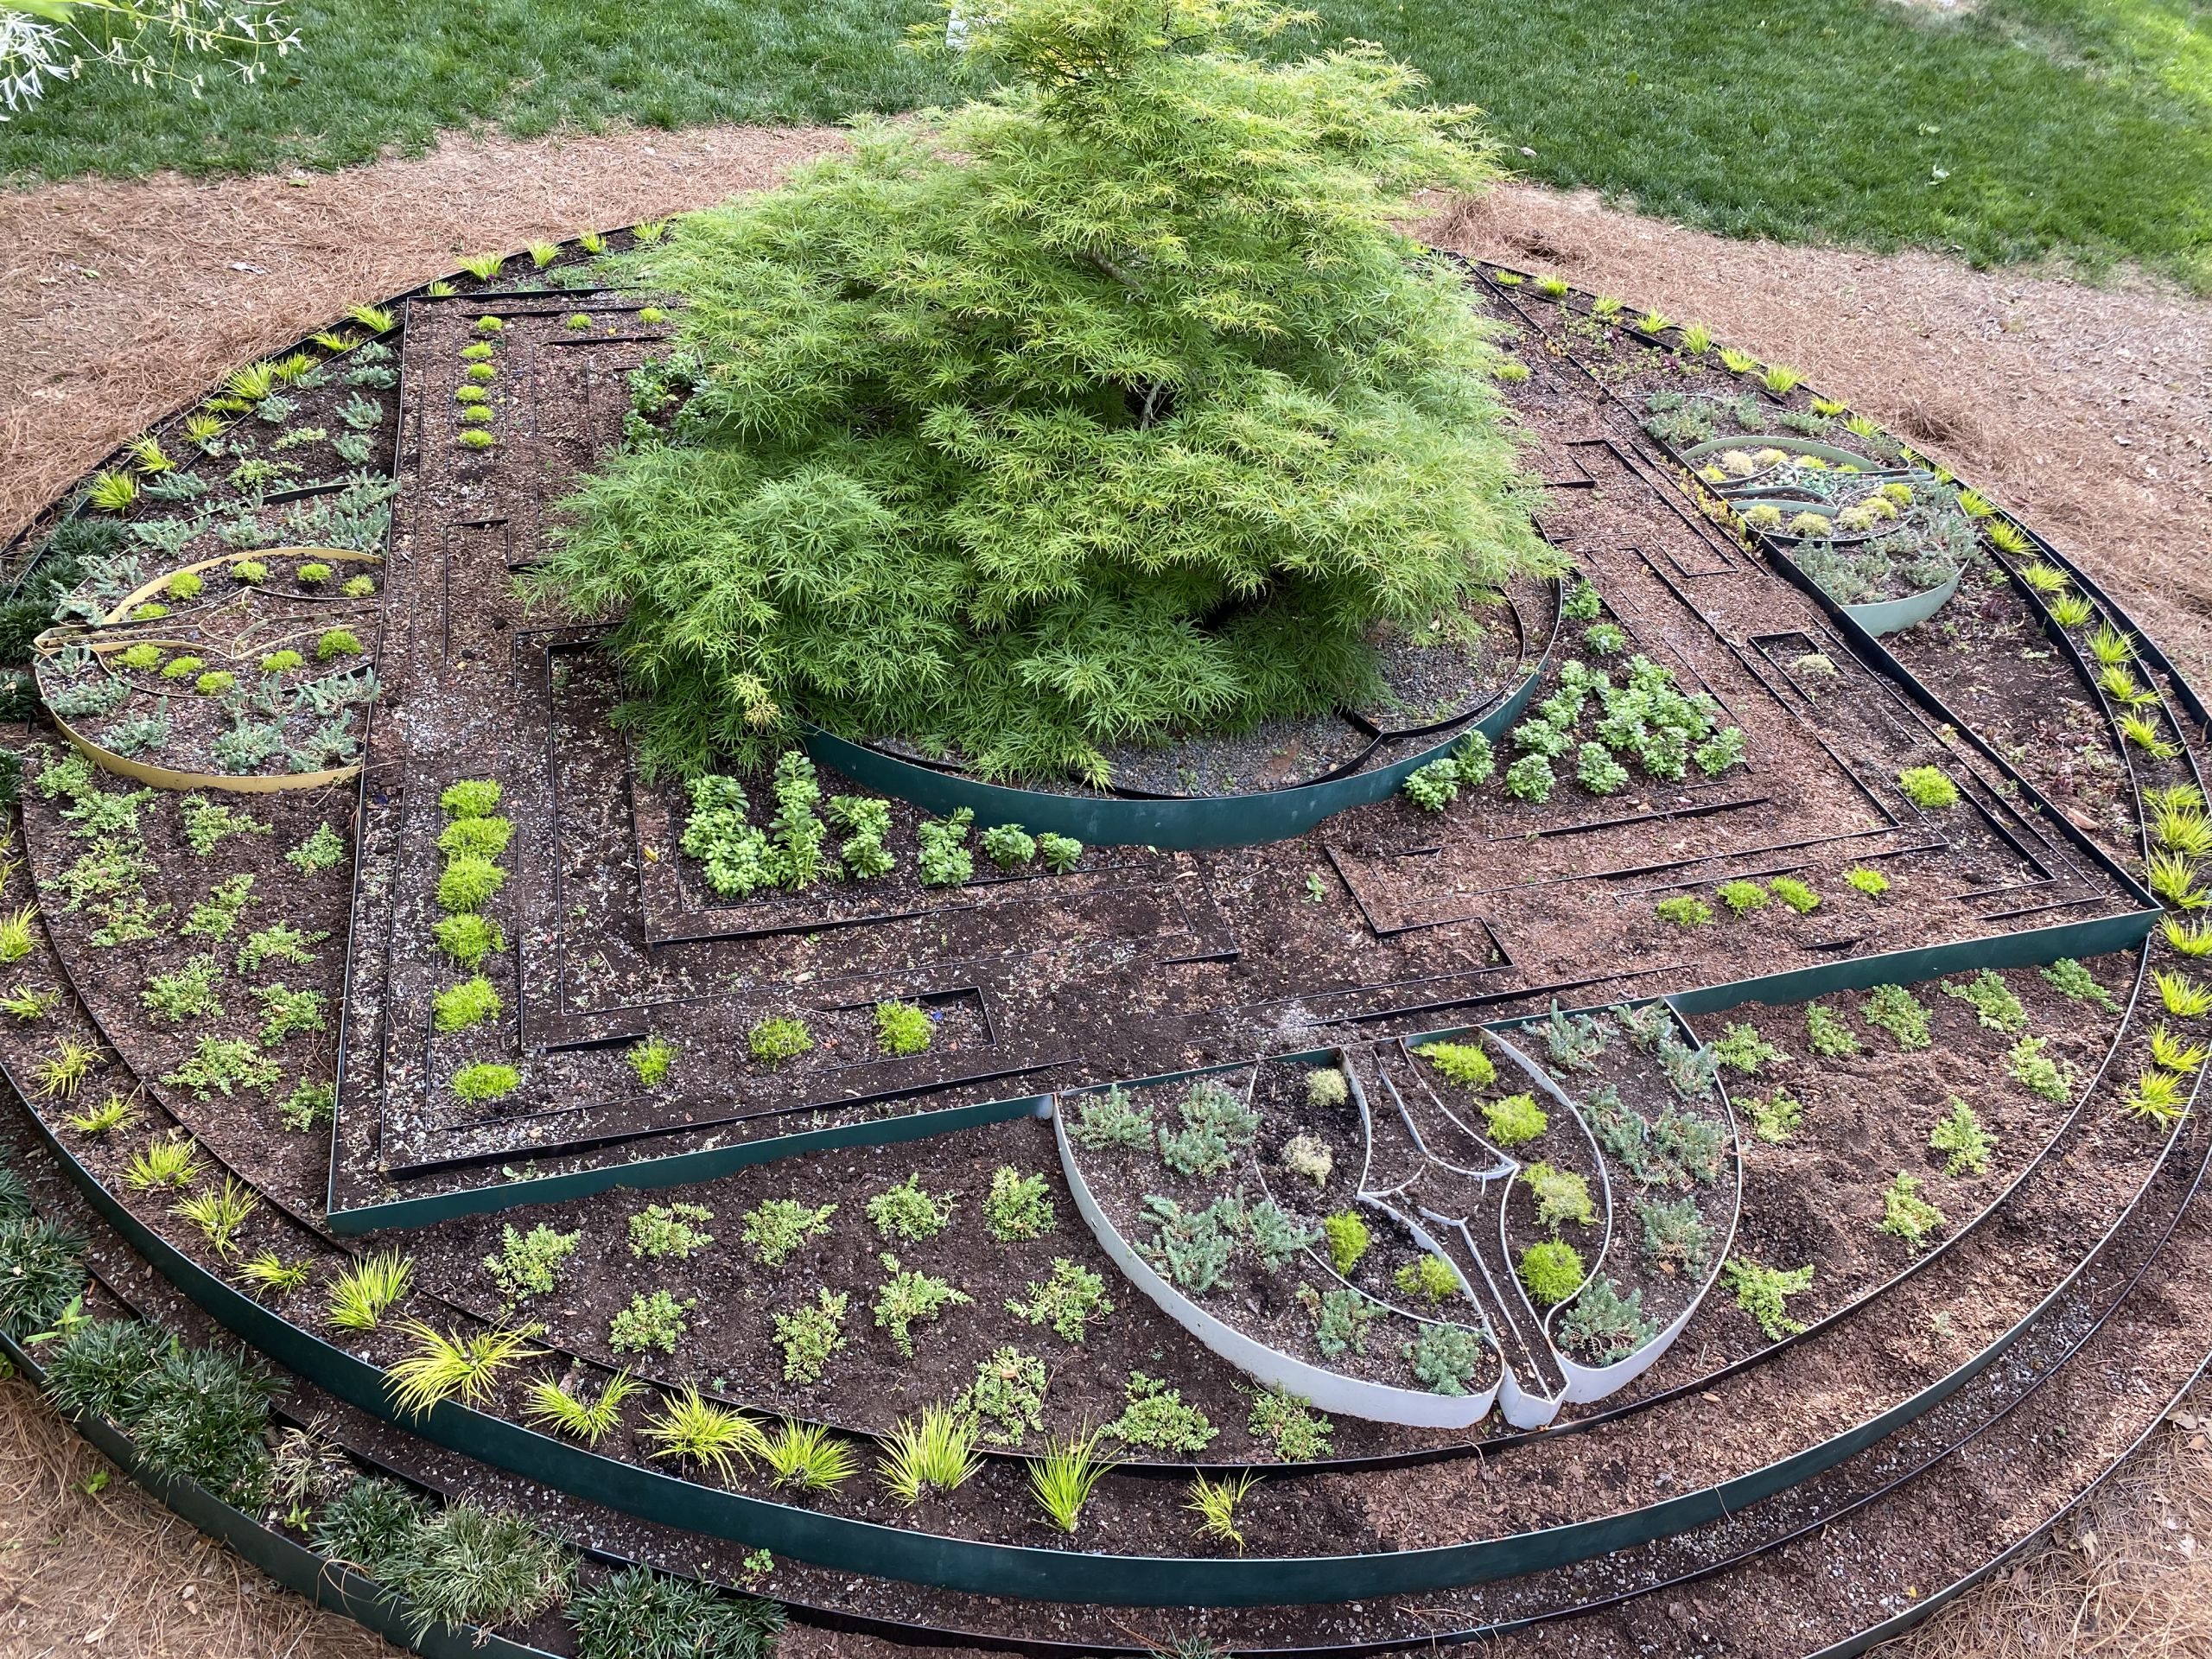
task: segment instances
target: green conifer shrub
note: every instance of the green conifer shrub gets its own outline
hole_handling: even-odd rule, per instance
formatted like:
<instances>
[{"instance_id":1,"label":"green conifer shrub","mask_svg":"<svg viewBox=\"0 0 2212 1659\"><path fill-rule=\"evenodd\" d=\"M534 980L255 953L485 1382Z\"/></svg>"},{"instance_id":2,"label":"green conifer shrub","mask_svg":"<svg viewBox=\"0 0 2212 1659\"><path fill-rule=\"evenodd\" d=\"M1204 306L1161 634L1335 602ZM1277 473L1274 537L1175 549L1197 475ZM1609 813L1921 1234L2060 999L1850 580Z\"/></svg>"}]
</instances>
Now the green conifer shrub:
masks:
<instances>
[{"instance_id":1,"label":"green conifer shrub","mask_svg":"<svg viewBox=\"0 0 2212 1659\"><path fill-rule=\"evenodd\" d=\"M651 761L690 774L718 752L754 766L788 740L800 715L852 737L899 735L958 751L985 774L1106 776L1105 747L1341 707L1376 685L1371 628L1460 615L1516 573L1557 567L1529 524L1530 493L1493 375L1502 359L1453 273L1398 230L1421 188L1478 188L1497 171L1470 110L1411 107L1419 77L1366 45L1280 65L1248 55L1292 21L1266 0L1013 0L965 15L965 55L998 89L957 110L859 127L851 150L803 168L785 188L678 219L666 236L613 262L615 277L678 297L672 347L694 370L667 429L614 454L569 504L571 526L532 584L582 613L625 615L609 644L629 674L634 720Z\"/></svg>"}]
</instances>

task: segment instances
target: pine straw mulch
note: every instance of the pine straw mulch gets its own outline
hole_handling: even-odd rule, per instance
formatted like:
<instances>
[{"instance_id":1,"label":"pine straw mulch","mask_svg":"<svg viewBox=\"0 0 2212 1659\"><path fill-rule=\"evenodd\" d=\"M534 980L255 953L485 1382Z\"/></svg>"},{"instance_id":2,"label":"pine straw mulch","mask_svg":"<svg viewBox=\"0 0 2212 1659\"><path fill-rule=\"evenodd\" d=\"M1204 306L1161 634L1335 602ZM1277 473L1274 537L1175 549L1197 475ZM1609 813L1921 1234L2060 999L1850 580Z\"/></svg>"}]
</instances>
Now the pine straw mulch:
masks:
<instances>
[{"instance_id":1,"label":"pine straw mulch","mask_svg":"<svg viewBox=\"0 0 2212 1659\"><path fill-rule=\"evenodd\" d=\"M1424 229L1433 241L1563 274L1580 284L1709 322L1722 339L1807 371L1822 388L1936 448L2112 585L2184 668L2212 680L2212 573L2202 556L2212 512L2212 306L2143 289L2098 289L2056 276L1970 271L1939 257L1734 243L1605 208L1592 199L1513 186L1446 210ZM382 298L450 269L454 256L658 216L771 181L785 168L839 142L823 130L721 129L533 142L454 140L429 156L330 175L221 181L72 182L0 197L0 358L14 372L0 393L0 539L10 536L117 444L244 361L334 319L349 302ZM396 1650L276 1589L119 1480L85 1494L99 1460L18 1382L0 1389L0 1653L86 1650L168 1659L363 1659ZM2060 1540L1942 1615L1897 1650L1919 1659L2155 1658L2212 1653L2212 1395L2201 1396ZM784 1646L791 1659L871 1659L893 1651L876 1643L795 1630Z\"/></svg>"}]
</instances>

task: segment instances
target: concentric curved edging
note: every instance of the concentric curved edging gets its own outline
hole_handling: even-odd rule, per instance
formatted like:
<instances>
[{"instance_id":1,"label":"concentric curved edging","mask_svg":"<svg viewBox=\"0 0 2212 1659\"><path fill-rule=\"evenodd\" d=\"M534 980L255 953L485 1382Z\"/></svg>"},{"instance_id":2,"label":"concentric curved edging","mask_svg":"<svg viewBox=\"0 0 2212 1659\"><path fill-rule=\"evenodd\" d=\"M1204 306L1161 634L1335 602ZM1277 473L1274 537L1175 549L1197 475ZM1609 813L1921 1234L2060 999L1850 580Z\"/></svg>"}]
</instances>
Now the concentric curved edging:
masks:
<instances>
[{"instance_id":1,"label":"concentric curved edging","mask_svg":"<svg viewBox=\"0 0 2212 1659\"><path fill-rule=\"evenodd\" d=\"M1287 1391L1325 1412L1421 1428L1465 1430L1477 1425L1496 1404L1507 1370L1500 1355L1500 1380L1478 1394L1450 1395L1361 1380L1312 1364L1249 1337L1198 1306L1145 1262L1103 1211L1090 1188L1067 1133L1065 1113L1056 1109L1052 1118L1061 1166L1077 1209L1109 1257L1127 1279L1210 1351L1266 1385ZM1128 1080L1123 1087L1153 1086L1240 1068L1249 1062Z\"/></svg>"},{"instance_id":2,"label":"concentric curved edging","mask_svg":"<svg viewBox=\"0 0 2212 1659\"><path fill-rule=\"evenodd\" d=\"M264 1525L188 1478L168 1475L146 1466L127 1434L103 1418L91 1414L69 1421L73 1428L156 1501L202 1533L215 1539L287 1589L427 1659L559 1659L556 1656L477 1627L441 1624L417 1636L407 1604L381 1585ZM13 1338L0 1330L0 1353L35 1384L43 1384L44 1370Z\"/></svg>"},{"instance_id":3,"label":"concentric curved edging","mask_svg":"<svg viewBox=\"0 0 2212 1659\"><path fill-rule=\"evenodd\" d=\"M1946 1376L1853 1427L1756 1471L1638 1509L1494 1539L1367 1555L1208 1558L1117 1555L990 1543L912 1531L803 1509L710 1487L576 1447L448 1399L421 1417L402 1418L389 1400L385 1370L295 1325L228 1285L144 1224L102 1185L35 1113L31 1116L39 1136L99 1214L160 1274L233 1334L334 1396L435 1444L613 1509L680 1529L741 1541L819 1566L985 1595L1116 1605L1273 1605L1433 1592L1570 1564L1719 1520L1843 1462L1942 1403L2010 1350L2076 1281L2078 1268L1983 1351Z\"/></svg>"},{"instance_id":4,"label":"concentric curved edging","mask_svg":"<svg viewBox=\"0 0 2212 1659\"><path fill-rule=\"evenodd\" d=\"M219 774L195 772L161 766L122 754L94 741L53 711L41 688L41 702L48 719L73 747L104 771L149 786L168 791L215 791L245 794L272 793L321 788L352 780L360 773L363 762L305 773ZM385 556L344 550L288 545L222 555L181 566L145 583L118 602L101 624L104 628L127 620L127 612L162 588L176 575L234 564L250 559L313 554L326 559L385 565ZM41 662L54 653L43 632L34 645L39 659L32 664L35 678ZM72 636L70 643L96 640L99 630L91 629ZM118 641L88 646L99 652L122 648Z\"/></svg>"},{"instance_id":5,"label":"concentric curved edging","mask_svg":"<svg viewBox=\"0 0 2212 1659\"><path fill-rule=\"evenodd\" d=\"M1520 715L1548 668L1554 647L1548 644L1545 652L1501 702L1443 741L1372 770L1282 790L1236 796L1150 798L1060 794L995 784L910 762L810 726L804 729L801 741L813 759L871 788L944 816L967 807L984 823L1018 823L1032 831L1063 833L1094 845L1141 845L1173 851L1274 842L1299 836L1331 815L1391 797L1412 772L1447 754L1467 730L1496 738Z\"/></svg>"}]
</instances>

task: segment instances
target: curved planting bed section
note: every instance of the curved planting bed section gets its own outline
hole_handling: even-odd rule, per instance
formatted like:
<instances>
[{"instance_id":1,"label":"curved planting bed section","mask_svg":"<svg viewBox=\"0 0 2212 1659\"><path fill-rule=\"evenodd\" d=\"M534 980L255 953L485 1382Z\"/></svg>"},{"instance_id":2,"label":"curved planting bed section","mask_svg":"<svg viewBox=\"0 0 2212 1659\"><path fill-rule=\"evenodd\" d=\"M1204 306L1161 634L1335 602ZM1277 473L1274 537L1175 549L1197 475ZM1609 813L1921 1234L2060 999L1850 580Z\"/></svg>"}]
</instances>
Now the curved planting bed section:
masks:
<instances>
[{"instance_id":1,"label":"curved planting bed section","mask_svg":"<svg viewBox=\"0 0 2212 1659\"><path fill-rule=\"evenodd\" d=\"M2199 1090L2212 1039L2199 702L2115 602L2000 507L1842 404L1683 324L1508 266L1461 272L1526 442L1548 570L1433 626L1374 629L1370 694L1326 717L1103 752L1106 773L989 777L950 747L802 729L664 770L601 616L525 607L514 582L556 552L559 505L579 477L682 434L692 396L679 308L594 262L666 238L653 226L482 262L241 372L91 480L26 545L37 683L54 726L24 753L0 937L0 1061L23 1096L16 1181L0 1185L0 1326L89 1434L255 1560L425 1650L607 1656L649 1630L672 1651L763 1652L779 1618L1038 1653L1376 1651L1545 1623L1589 1654L1644 1651L1658 1607L1696 1644L1766 1656L1849 1650L2016 1548L2120 1458L2196 1370L2212 1330ZM216 1454L185 1446L124 1374L236 1408ZM473 1599L424 1562L454 1537L512 1570Z\"/></svg>"}]
</instances>

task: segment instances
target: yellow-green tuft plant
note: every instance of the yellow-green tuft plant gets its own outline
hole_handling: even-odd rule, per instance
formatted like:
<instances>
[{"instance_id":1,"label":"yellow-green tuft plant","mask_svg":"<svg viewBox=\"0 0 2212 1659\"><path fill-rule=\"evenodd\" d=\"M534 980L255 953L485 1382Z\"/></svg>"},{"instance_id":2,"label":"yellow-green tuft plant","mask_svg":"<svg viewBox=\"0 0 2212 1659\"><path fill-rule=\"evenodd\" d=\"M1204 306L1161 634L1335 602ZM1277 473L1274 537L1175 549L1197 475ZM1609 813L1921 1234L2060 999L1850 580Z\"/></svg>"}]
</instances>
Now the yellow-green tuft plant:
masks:
<instances>
[{"instance_id":1,"label":"yellow-green tuft plant","mask_svg":"<svg viewBox=\"0 0 2212 1659\"><path fill-rule=\"evenodd\" d=\"M773 1433L764 1436L759 1456L779 1484L808 1492L832 1490L856 1471L860 1462L850 1444L835 1435L825 1425L804 1425L785 1419Z\"/></svg>"},{"instance_id":2,"label":"yellow-green tuft plant","mask_svg":"<svg viewBox=\"0 0 2212 1659\"><path fill-rule=\"evenodd\" d=\"M662 1411L647 1420L638 1433L659 1449L650 1454L712 1469L726 1481L734 1476L738 1460L749 1468L766 1447L766 1436L757 1421L742 1413L720 1407L703 1400L695 1386L664 1400Z\"/></svg>"},{"instance_id":3,"label":"yellow-green tuft plant","mask_svg":"<svg viewBox=\"0 0 2212 1659\"><path fill-rule=\"evenodd\" d=\"M126 1185L137 1191L146 1192L162 1188L181 1189L189 1185L200 1172L196 1143L188 1137L175 1136L152 1141L130 1160L124 1177Z\"/></svg>"},{"instance_id":4,"label":"yellow-green tuft plant","mask_svg":"<svg viewBox=\"0 0 2212 1659\"><path fill-rule=\"evenodd\" d=\"M500 1329L461 1335L446 1334L419 1320L409 1320L398 1329L415 1344L414 1351L389 1365L386 1382L395 1405L407 1415L425 1415L442 1402L450 1400L472 1408L491 1399L500 1372L518 1361L540 1357L545 1351L531 1346L527 1332Z\"/></svg>"},{"instance_id":5,"label":"yellow-green tuft plant","mask_svg":"<svg viewBox=\"0 0 2212 1659\"><path fill-rule=\"evenodd\" d=\"M883 1441L884 1452L877 1468L883 1485L904 1504L912 1507L927 1495L950 1493L982 1469L982 1459L976 1449L977 1430L975 1423L940 1404L925 1407L919 1420L901 1419Z\"/></svg>"},{"instance_id":6,"label":"yellow-green tuft plant","mask_svg":"<svg viewBox=\"0 0 2212 1659\"><path fill-rule=\"evenodd\" d=\"M1091 1430L1051 1440L1046 1452L1028 1464L1028 1477L1033 1497L1052 1523L1065 1534L1073 1534L1096 1486L1117 1465L1098 1455L1103 1431Z\"/></svg>"},{"instance_id":7,"label":"yellow-green tuft plant","mask_svg":"<svg viewBox=\"0 0 2212 1659\"><path fill-rule=\"evenodd\" d=\"M642 1388L626 1368L611 1378L595 1398L588 1399L550 1376L541 1377L529 1385L524 1412L525 1419L594 1446L621 1424L623 1402Z\"/></svg>"},{"instance_id":8,"label":"yellow-green tuft plant","mask_svg":"<svg viewBox=\"0 0 2212 1659\"><path fill-rule=\"evenodd\" d=\"M171 1213L194 1224L218 1255L228 1255L237 1248L236 1236L260 1205L249 1190L232 1178L226 1178L221 1191L194 1194L173 1205Z\"/></svg>"},{"instance_id":9,"label":"yellow-green tuft plant","mask_svg":"<svg viewBox=\"0 0 2212 1659\"><path fill-rule=\"evenodd\" d=\"M376 1329L384 1313L404 1295L411 1282L412 1262L396 1249L360 1258L336 1275L330 1283L329 1323L341 1329L365 1332Z\"/></svg>"},{"instance_id":10,"label":"yellow-green tuft plant","mask_svg":"<svg viewBox=\"0 0 2212 1659\"><path fill-rule=\"evenodd\" d=\"M1233 1546L1242 1554L1246 1541L1236 1523L1240 1505L1259 1478L1255 1472L1247 1469L1236 1477L1216 1479L1203 1474L1194 1476L1185 1508L1198 1516L1198 1529L1204 1536Z\"/></svg>"},{"instance_id":11,"label":"yellow-green tuft plant","mask_svg":"<svg viewBox=\"0 0 2212 1659\"><path fill-rule=\"evenodd\" d=\"M99 510L119 514L127 512L137 499L140 491L137 478L125 470L116 469L99 474L86 490L85 499L88 505Z\"/></svg>"}]
</instances>

